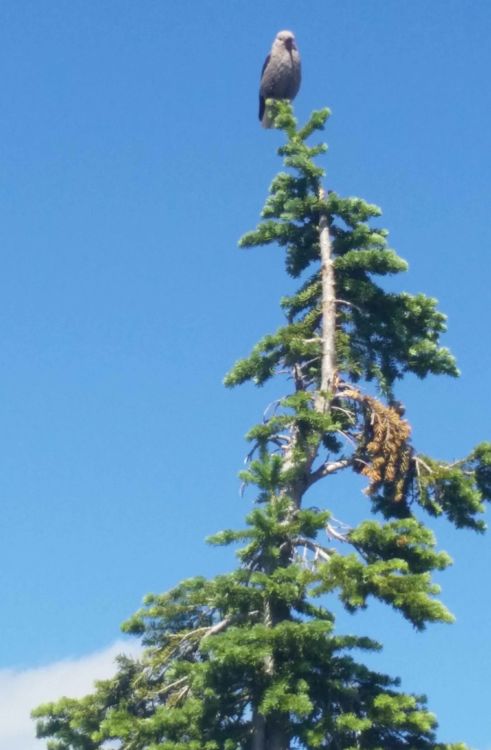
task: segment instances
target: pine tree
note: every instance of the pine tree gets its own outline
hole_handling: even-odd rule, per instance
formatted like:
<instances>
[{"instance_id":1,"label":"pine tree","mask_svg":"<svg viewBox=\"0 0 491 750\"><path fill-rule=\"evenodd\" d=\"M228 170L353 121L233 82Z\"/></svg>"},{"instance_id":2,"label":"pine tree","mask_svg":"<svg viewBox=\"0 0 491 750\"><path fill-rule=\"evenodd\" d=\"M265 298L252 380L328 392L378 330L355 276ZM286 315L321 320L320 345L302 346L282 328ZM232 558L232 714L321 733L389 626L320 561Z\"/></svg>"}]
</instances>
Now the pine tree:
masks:
<instances>
[{"instance_id":1,"label":"pine tree","mask_svg":"<svg viewBox=\"0 0 491 750\"><path fill-rule=\"evenodd\" d=\"M167 593L147 596L142 607L122 628L142 639L141 658L120 657L114 678L97 683L94 692L81 700L64 699L35 709L38 737L49 738L50 750L91 750L111 746L132 750L290 750L297 748L332 750L434 750L466 747L436 742L436 719L426 708L424 697L402 693L398 680L366 667L360 654L381 648L373 639L337 633L330 603L336 595L350 613L366 607L371 597L390 605L418 630L433 622L451 622L452 616L439 599L431 574L449 566L450 556L439 550L425 519L444 515L454 526L483 532L483 502L491 498L491 443L481 443L464 460L448 463L418 453L411 442L411 429L393 389L405 373L457 376L455 360L439 342L446 320L430 297L385 291L377 278L406 271L406 264L387 244L387 232L370 224L381 213L376 206L322 189L323 169L314 162L326 149L325 144L309 146L306 141L325 126L329 110L315 111L304 128L298 128L289 103L273 102L276 125L286 136L279 150L286 168L274 178L258 227L241 238L240 247L248 248L276 243L285 250L286 271L300 283L296 293L281 300L286 324L257 343L250 355L236 363L224 381L230 387L249 381L260 385L275 377L287 390L248 433L251 448L242 482L257 491L245 530L220 532L209 540L218 545L240 544L237 569L209 580L201 577L185 580ZM309 507L305 496L312 486L344 471L362 476L373 516L352 527L335 519L328 508Z\"/></svg>"}]
</instances>

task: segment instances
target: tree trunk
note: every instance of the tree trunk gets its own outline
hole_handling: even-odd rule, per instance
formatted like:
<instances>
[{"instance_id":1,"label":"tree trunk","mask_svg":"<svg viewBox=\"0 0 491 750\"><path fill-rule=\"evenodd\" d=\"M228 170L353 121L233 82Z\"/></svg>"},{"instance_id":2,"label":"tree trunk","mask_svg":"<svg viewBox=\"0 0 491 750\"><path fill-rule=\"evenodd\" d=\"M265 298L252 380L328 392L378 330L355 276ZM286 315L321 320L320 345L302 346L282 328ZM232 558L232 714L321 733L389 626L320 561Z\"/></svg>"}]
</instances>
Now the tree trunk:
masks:
<instances>
[{"instance_id":1,"label":"tree trunk","mask_svg":"<svg viewBox=\"0 0 491 750\"><path fill-rule=\"evenodd\" d=\"M252 739L251 750L266 750L266 725L265 718L259 713L257 708L254 707L252 721Z\"/></svg>"},{"instance_id":2,"label":"tree trunk","mask_svg":"<svg viewBox=\"0 0 491 750\"><path fill-rule=\"evenodd\" d=\"M322 354L320 392L316 400L316 409L325 412L329 405L326 394L332 391L336 377L336 361L335 342L336 320L336 306L335 285L331 238L330 237L328 216L324 213L320 215L319 226L319 239L321 259L322 309ZM320 199L325 199L325 192L321 188L319 195Z\"/></svg>"},{"instance_id":3,"label":"tree trunk","mask_svg":"<svg viewBox=\"0 0 491 750\"><path fill-rule=\"evenodd\" d=\"M319 238L321 261L322 307L322 350L321 373L319 388L315 398L315 410L323 413L328 410L333 388L335 384L336 374L335 340L336 320L336 304L333 260L328 215L322 214L319 221ZM288 736L280 717L276 720L271 716L267 721L255 707L252 720L252 739L251 750L289 750L290 746ZM295 507L300 508L304 493L310 485L309 479L312 465L319 449L315 447L306 463L304 481L300 480L296 484L284 491L292 500ZM284 470L292 467L295 445L300 436L293 431L283 460ZM285 619L285 613L279 616L268 607L265 613L265 623L272 628L279 621ZM272 658L267 658L264 669L272 676L274 672L274 662ZM322 188L318 194L321 199L326 198Z\"/></svg>"}]
</instances>

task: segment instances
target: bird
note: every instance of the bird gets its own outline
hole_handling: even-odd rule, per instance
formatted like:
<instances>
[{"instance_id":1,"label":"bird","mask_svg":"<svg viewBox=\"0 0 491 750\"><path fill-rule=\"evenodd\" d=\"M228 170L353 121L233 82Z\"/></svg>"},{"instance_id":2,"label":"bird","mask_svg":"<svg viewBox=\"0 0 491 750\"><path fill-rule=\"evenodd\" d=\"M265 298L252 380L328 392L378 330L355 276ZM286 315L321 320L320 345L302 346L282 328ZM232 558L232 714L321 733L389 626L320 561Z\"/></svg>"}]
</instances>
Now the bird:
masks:
<instances>
[{"instance_id":1,"label":"bird","mask_svg":"<svg viewBox=\"0 0 491 750\"><path fill-rule=\"evenodd\" d=\"M274 124L266 110L265 103L266 99L284 99L293 100L298 92L301 80L301 67L300 56L297 48L294 34L288 30L282 30L276 35L269 53L262 67L259 94L259 119L264 128L271 128Z\"/></svg>"}]
</instances>

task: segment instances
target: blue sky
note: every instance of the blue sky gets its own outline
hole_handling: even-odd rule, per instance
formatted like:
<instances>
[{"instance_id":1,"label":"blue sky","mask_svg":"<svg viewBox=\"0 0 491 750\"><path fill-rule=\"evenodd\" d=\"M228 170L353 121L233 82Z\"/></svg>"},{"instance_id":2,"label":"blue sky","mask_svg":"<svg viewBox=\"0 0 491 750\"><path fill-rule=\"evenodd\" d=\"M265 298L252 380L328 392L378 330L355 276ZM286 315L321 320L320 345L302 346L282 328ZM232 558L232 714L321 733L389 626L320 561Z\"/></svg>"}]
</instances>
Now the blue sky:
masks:
<instances>
[{"instance_id":1,"label":"blue sky","mask_svg":"<svg viewBox=\"0 0 491 750\"><path fill-rule=\"evenodd\" d=\"M239 498L237 474L246 451L243 435L271 398L271 389L226 391L220 383L225 372L264 333L280 324L279 297L291 289L278 249L236 250L239 236L256 225L269 182L281 165L274 152L282 136L262 129L256 120L259 71L277 30L294 29L303 59L303 83L295 108L301 121L315 108L330 106L326 187L382 205L392 244L411 265L398 287L437 296L450 321L445 343L455 352L463 374L460 379L407 380L401 387L418 448L443 458L456 459L490 436L489 349L491 89L491 5L483 0L344 1L130 0L5 0L0 6L2 101L0 120L0 331L0 495L2 514L0 549L2 620L0 690L15 697L8 680L37 680L34 704L49 694L58 664L93 664L97 654L112 655L120 622L134 611L147 591L161 591L193 573L212 575L234 565L231 551L206 548L203 538L221 528L240 525L252 497ZM440 544L454 557L455 566L440 577L444 599L457 616L457 623L418 634L393 614L378 607L356 619L342 618L342 626L372 635L386 644L375 665L403 678L403 687L427 694L440 720L442 740L465 740L476 750L491 748L488 712L491 594L486 578L491 562L490 539L436 525ZM25 721L19 720L0 749L28 748ZM326 482L321 500L341 504L352 489ZM59 688L68 693L71 683L64 670ZM367 502L358 494L349 503Z\"/></svg>"}]
</instances>

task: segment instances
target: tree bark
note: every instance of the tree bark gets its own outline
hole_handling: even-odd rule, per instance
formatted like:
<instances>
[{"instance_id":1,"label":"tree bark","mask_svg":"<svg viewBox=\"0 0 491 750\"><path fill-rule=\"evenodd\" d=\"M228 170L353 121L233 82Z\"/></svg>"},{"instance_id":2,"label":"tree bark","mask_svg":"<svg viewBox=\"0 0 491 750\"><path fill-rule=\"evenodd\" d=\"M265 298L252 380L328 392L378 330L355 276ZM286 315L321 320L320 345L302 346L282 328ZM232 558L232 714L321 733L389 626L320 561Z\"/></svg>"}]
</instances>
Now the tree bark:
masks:
<instances>
[{"instance_id":1,"label":"tree bark","mask_svg":"<svg viewBox=\"0 0 491 750\"><path fill-rule=\"evenodd\" d=\"M336 302L334 269L332 255L332 245L329 230L329 221L326 213L322 213L319 222L319 238L321 261L321 280L322 294L321 298L322 314L322 354L320 386L316 406L318 410L325 412L329 405L328 393L332 392L336 376L336 361L335 342L336 320ZM325 197L325 193L322 188L318 194L322 201Z\"/></svg>"},{"instance_id":2,"label":"tree bark","mask_svg":"<svg viewBox=\"0 0 491 750\"><path fill-rule=\"evenodd\" d=\"M336 328L336 301L332 245L329 230L329 220L326 213L322 213L319 222L319 230L321 286L322 344L321 373L319 387L314 400L314 407L316 411L324 413L328 410L336 378L335 334ZM252 739L251 750L291 750L288 735L280 719L276 720L271 716L267 721L254 706L252 721ZM309 456L304 468L304 478L285 491L292 500L295 507L299 509L304 494L312 483L311 478L311 469L318 450L317 446ZM294 450L299 437L298 431L292 430L289 444L284 455L283 466L285 470L292 467ZM271 606L268 606L265 615L265 623L271 628L285 617L271 611ZM265 669L267 674L274 675L274 661L271 657L266 660ZM322 188L319 193L321 201L326 197ZM343 462L339 462L339 468L344 468Z\"/></svg>"},{"instance_id":3,"label":"tree bark","mask_svg":"<svg viewBox=\"0 0 491 750\"><path fill-rule=\"evenodd\" d=\"M266 724L265 717L259 713L257 707L254 707L252 721L252 739L251 750L266 750Z\"/></svg>"}]
</instances>

